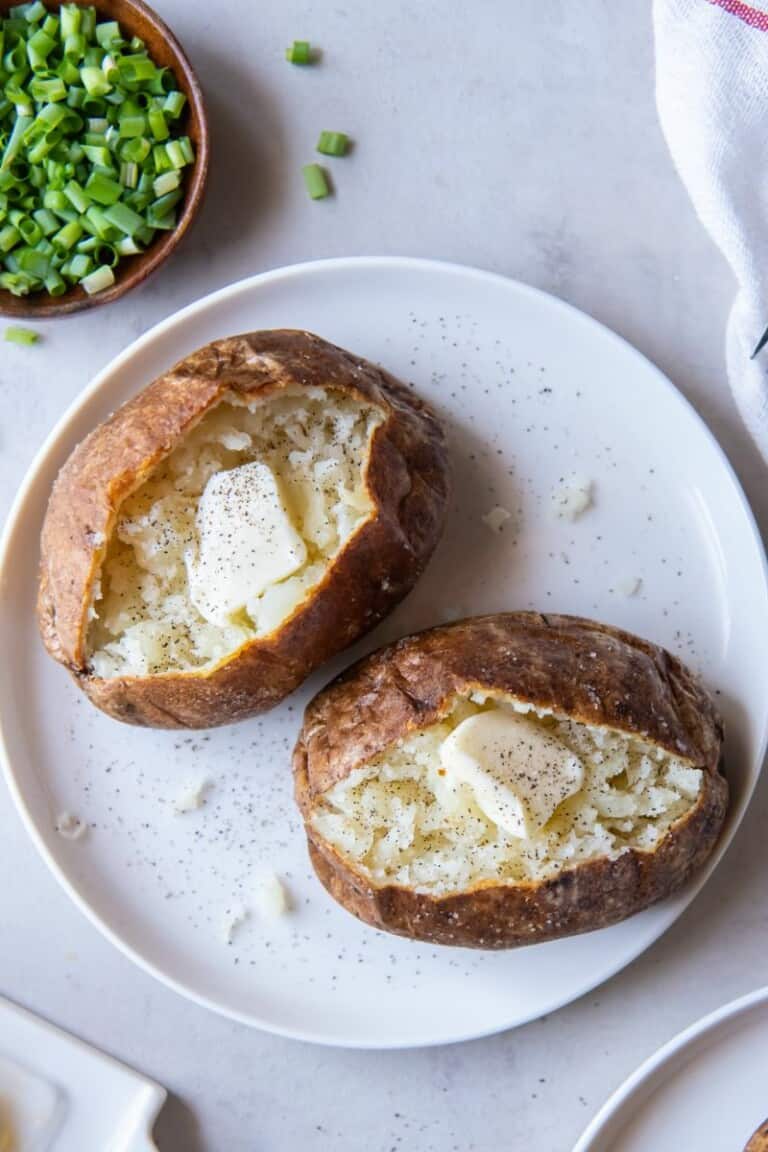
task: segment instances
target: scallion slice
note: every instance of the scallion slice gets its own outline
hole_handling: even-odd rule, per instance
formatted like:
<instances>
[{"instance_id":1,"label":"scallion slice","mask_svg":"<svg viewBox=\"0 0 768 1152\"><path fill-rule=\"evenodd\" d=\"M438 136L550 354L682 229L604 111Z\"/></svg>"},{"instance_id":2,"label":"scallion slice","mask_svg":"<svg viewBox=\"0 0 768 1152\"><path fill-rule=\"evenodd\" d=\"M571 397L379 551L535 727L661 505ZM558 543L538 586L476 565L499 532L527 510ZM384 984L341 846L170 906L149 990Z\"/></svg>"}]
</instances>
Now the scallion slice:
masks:
<instances>
[{"instance_id":1,"label":"scallion slice","mask_svg":"<svg viewBox=\"0 0 768 1152\"><path fill-rule=\"evenodd\" d=\"M303 166L303 174L306 188L309 195L314 200L328 197L330 194L330 189L325 172L321 166L313 163Z\"/></svg>"},{"instance_id":2,"label":"scallion slice","mask_svg":"<svg viewBox=\"0 0 768 1152\"><path fill-rule=\"evenodd\" d=\"M24 327L16 326L8 326L4 332L4 337L5 341L22 345L32 345L39 341L39 334L32 330Z\"/></svg>"},{"instance_id":3,"label":"scallion slice","mask_svg":"<svg viewBox=\"0 0 768 1152\"><path fill-rule=\"evenodd\" d=\"M93 295L110 287L115 283L115 278L111 267L107 265L101 265L80 280L80 285L89 295Z\"/></svg>"},{"instance_id":4,"label":"scallion slice","mask_svg":"<svg viewBox=\"0 0 768 1152\"><path fill-rule=\"evenodd\" d=\"M317 146L317 151L323 154L338 157L343 156L347 153L349 145L349 137L343 132L321 131Z\"/></svg>"},{"instance_id":5,"label":"scallion slice","mask_svg":"<svg viewBox=\"0 0 768 1152\"><path fill-rule=\"evenodd\" d=\"M307 41L294 41L290 47L285 51L286 59L291 63L299 65L307 65L313 63L314 59L310 43Z\"/></svg>"}]
</instances>

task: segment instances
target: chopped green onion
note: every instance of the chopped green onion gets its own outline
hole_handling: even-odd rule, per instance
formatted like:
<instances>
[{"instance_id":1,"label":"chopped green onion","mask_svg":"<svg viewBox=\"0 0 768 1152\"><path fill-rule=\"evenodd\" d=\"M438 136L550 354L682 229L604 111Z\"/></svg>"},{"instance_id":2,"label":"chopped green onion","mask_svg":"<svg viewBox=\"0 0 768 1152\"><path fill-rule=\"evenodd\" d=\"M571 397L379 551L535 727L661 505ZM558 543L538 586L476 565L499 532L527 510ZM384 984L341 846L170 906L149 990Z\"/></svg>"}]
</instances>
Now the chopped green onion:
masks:
<instances>
[{"instance_id":1,"label":"chopped green onion","mask_svg":"<svg viewBox=\"0 0 768 1152\"><path fill-rule=\"evenodd\" d=\"M118 47L124 43L122 38L119 24L113 20L96 26L95 33L98 42L105 50L110 49L114 46Z\"/></svg>"},{"instance_id":2,"label":"chopped green onion","mask_svg":"<svg viewBox=\"0 0 768 1152\"><path fill-rule=\"evenodd\" d=\"M93 165L98 167L109 168L112 163L112 155L109 149L103 145L93 145L89 143L82 146L82 150L84 155Z\"/></svg>"},{"instance_id":3,"label":"chopped green onion","mask_svg":"<svg viewBox=\"0 0 768 1152\"><path fill-rule=\"evenodd\" d=\"M294 64L305 65L313 63L314 59L311 47L309 41L294 41L291 46L287 49L285 54L288 61Z\"/></svg>"},{"instance_id":4,"label":"chopped green onion","mask_svg":"<svg viewBox=\"0 0 768 1152\"><path fill-rule=\"evenodd\" d=\"M102 96L111 91L112 87L101 68L92 66L81 68L80 75L83 86L89 96Z\"/></svg>"},{"instance_id":5,"label":"chopped green onion","mask_svg":"<svg viewBox=\"0 0 768 1152\"><path fill-rule=\"evenodd\" d=\"M21 149L24 136L34 120L31 116L27 116L17 115L15 121L13 129L7 143L0 165L0 169L6 169L13 161Z\"/></svg>"},{"instance_id":6,"label":"chopped green onion","mask_svg":"<svg viewBox=\"0 0 768 1152\"><path fill-rule=\"evenodd\" d=\"M63 4L60 9L60 31L62 39L66 40L69 36L80 33L82 14L82 10L79 5L71 4Z\"/></svg>"},{"instance_id":7,"label":"chopped green onion","mask_svg":"<svg viewBox=\"0 0 768 1152\"><path fill-rule=\"evenodd\" d=\"M345 133L326 131L322 131L317 145L317 151L323 154L339 157L345 155L348 149L349 143L349 138Z\"/></svg>"},{"instance_id":8,"label":"chopped green onion","mask_svg":"<svg viewBox=\"0 0 768 1152\"><path fill-rule=\"evenodd\" d=\"M62 250L70 250L80 238L83 232L83 228L78 220L72 220L67 223L56 233L51 237L51 241L55 248Z\"/></svg>"},{"instance_id":9,"label":"chopped green onion","mask_svg":"<svg viewBox=\"0 0 768 1152\"><path fill-rule=\"evenodd\" d=\"M24 11L24 18L31 23L36 23L42 20L47 14L44 4L39 0L35 0L34 3L25 4L17 6L16 11Z\"/></svg>"},{"instance_id":10,"label":"chopped green onion","mask_svg":"<svg viewBox=\"0 0 768 1152\"><path fill-rule=\"evenodd\" d=\"M125 203L115 203L104 211L104 218L121 232L127 235L135 235L144 223L143 218Z\"/></svg>"},{"instance_id":11,"label":"chopped green onion","mask_svg":"<svg viewBox=\"0 0 768 1152\"><path fill-rule=\"evenodd\" d=\"M178 171L163 173L153 181L152 187L155 197L161 197L167 193L173 191L179 187L181 177Z\"/></svg>"},{"instance_id":12,"label":"chopped green onion","mask_svg":"<svg viewBox=\"0 0 768 1152\"><path fill-rule=\"evenodd\" d=\"M24 327L16 326L10 326L5 329L4 338L6 341L22 345L31 345L35 343L39 340L39 334L32 330Z\"/></svg>"},{"instance_id":13,"label":"chopped green onion","mask_svg":"<svg viewBox=\"0 0 768 1152\"><path fill-rule=\"evenodd\" d=\"M114 249L119 256L125 256L138 254L143 250L136 243L133 237L128 236L124 236L115 242Z\"/></svg>"},{"instance_id":14,"label":"chopped green onion","mask_svg":"<svg viewBox=\"0 0 768 1152\"><path fill-rule=\"evenodd\" d=\"M168 139L170 135L170 131L164 113L159 109L154 108L149 110L147 117L150 130L154 139L158 141L164 141Z\"/></svg>"},{"instance_id":15,"label":"chopped green onion","mask_svg":"<svg viewBox=\"0 0 768 1152\"><path fill-rule=\"evenodd\" d=\"M144 136L147 125L147 118L143 115L125 115L120 118L118 126L119 130L119 134L121 138L135 138Z\"/></svg>"},{"instance_id":16,"label":"chopped green onion","mask_svg":"<svg viewBox=\"0 0 768 1152\"><path fill-rule=\"evenodd\" d=\"M18 267L21 271L29 274L37 279L44 280L50 270L50 261L45 254L32 247L17 249L15 254L18 262Z\"/></svg>"},{"instance_id":17,"label":"chopped green onion","mask_svg":"<svg viewBox=\"0 0 768 1152\"><path fill-rule=\"evenodd\" d=\"M67 277L79 281L90 272L93 262L89 255L81 253L76 253L66 264L62 266L62 271L66 270Z\"/></svg>"},{"instance_id":18,"label":"chopped green onion","mask_svg":"<svg viewBox=\"0 0 768 1152\"><path fill-rule=\"evenodd\" d=\"M20 295L41 291L60 297L72 284L83 283L87 291L101 291L115 280L111 270L121 259L144 250L159 232L177 227L177 207L184 199L184 170L195 161L195 148L180 126L187 101L170 69L155 64L140 37L127 37L116 20L101 20L93 7L66 1L50 11L41 0L34 0L0 12L0 289Z\"/></svg>"},{"instance_id":19,"label":"chopped green onion","mask_svg":"<svg viewBox=\"0 0 768 1152\"><path fill-rule=\"evenodd\" d=\"M84 277L80 282L80 285L90 296L104 290L114 284L115 278L111 267L105 265L101 265L92 272Z\"/></svg>"},{"instance_id":20,"label":"chopped green onion","mask_svg":"<svg viewBox=\"0 0 768 1152\"><path fill-rule=\"evenodd\" d=\"M37 75L29 83L29 95L37 102L62 101L66 99L67 90L63 80L59 77L53 77L47 78Z\"/></svg>"},{"instance_id":21,"label":"chopped green onion","mask_svg":"<svg viewBox=\"0 0 768 1152\"><path fill-rule=\"evenodd\" d=\"M122 193L122 186L116 181L102 173L94 171L90 176L85 186L85 193L100 204L111 205L118 201Z\"/></svg>"},{"instance_id":22,"label":"chopped green onion","mask_svg":"<svg viewBox=\"0 0 768 1152\"><path fill-rule=\"evenodd\" d=\"M139 176L139 172L138 165L134 162L125 162L121 164L120 173L120 183L125 187L133 189L137 187Z\"/></svg>"},{"instance_id":23,"label":"chopped green onion","mask_svg":"<svg viewBox=\"0 0 768 1152\"><path fill-rule=\"evenodd\" d=\"M27 55L29 63L33 70L37 70L46 66L46 61L56 44L55 40L41 29L34 33L27 42Z\"/></svg>"},{"instance_id":24,"label":"chopped green onion","mask_svg":"<svg viewBox=\"0 0 768 1152\"><path fill-rule=\"evenodd\" d=\"M186 102L186 98L184 94L178 91L169 91L163 103L162 110L172 119L177 119L181 113Z\"/></svg>"},{"instance_id":25,"label":"chopped green onion","mask_svg":"<svg viewBox=\"0 0 768 1152\"><path fill-rule=\"evenodd\" d=\"M63 190L64 194L78 213L82 214L86 212L92 201L76 181L72 180L67 184Z\"/></svg>"},{"instance_id":26,"label":"chopped green onion","mask_svg":"<svg viewBox=\"0 0 768 1152\"><path fill-rule=\"evenodd\" d=\"M113 268L119 261L118 247L120 240L112 244L99 241L93 250L93 258L96 263L100 265L108 265Z\"/></svg>"},{"instance_id":27,"label":"chopped green onion","mask_svg":"<svg viewBox=\"0 0 768 1152\"><path fill-rule=\"evenodd\" d=\"M166 142L165 150L171 165L175 170L184 167L188 162L186 158L185 151L179 139Z\"/></svg>"},{"instance_id":28,"label":"chopped green onion","mask_svg":"<svg viewBox=\"0 0 768 1152\"><path fill-rule=\"evenodd\" d=\"M97 16L95 8L90 7L82 9L81 23L80 30L85 37L90 40L94 37L95 33Z\"/></svg>"},{"instance_id":29,"label":"chopped green onion","mask_svg":"<svg viewBox=\"0 0 768 1152\"><path fill-rule=\"evenodd\" d=\"M85 230L100 239L105 240L109 238L111 227L104 217L103 210L93 204L81 218L81 222Z\"/></svg>"},{"instance_id":30,"label":"chopped green onion","mask_svg":"<svg viewBox=\"0 0 768 1152\"><path fill-rule=\"evenodd\" d=\"M321 199L330 196L330 189L325 172L321 166L313 163L303 166L303 174L306 188L309 195L312 199Z\"/></svg>"},{"instance_id":31,"label":"chopped green onion","mask_svg":"<svg viewBox=\"0 0 768 1152\"><path fill-rule=\"evenodd\" d=\"M54 270L50 272L44 281L44 286L49 295L55 297L62 295L67 291L67 285L59 273Z\"/></svg>"},{"instance_id":32,"label":"chopped green onion","mask_svg":"<svg viewBox=\"0 0 768 1152\"><path fill-rule=\"evenodd\" d=\"M49 236L60 228L59 222L53 213L44 207L33 212L33 217L40 228L43 235Z\"/></svg>"},{"instance_id":33,"label":"chopped green onion","mask_svg":"<svg viewBox=\"0 0 768 1152\"><path fill-rule=\"evenodd\" d=\"M31 245L37 244L42 238L42 232L38 224L30 217L18 210L9 213L9 219L11 223L19 232L26 244Z\"/></svg>"},{"instance_id":34,"label":"chopped green onion","mask_svg":"<svg viewBox=\"0 0 768 1152\"><path fill-rule=\"evenodd\" d=\"M150 141L143 137L138 138L131 138L121 143L119 150L119 154L122 160L129 162L133 162L142 165L149 155L152 149Z\"/></svg>"},{"instance_id":35,"label":"chopped green onion","mask_svg":"<svg viewBox=\"0 0 768 1152\"><path fill-rule=\"evenodd\" d=\"M9 224L0 229L0 253L8 253L21 239L21 234L14 226Z\"/></svg>"}]
</instances>

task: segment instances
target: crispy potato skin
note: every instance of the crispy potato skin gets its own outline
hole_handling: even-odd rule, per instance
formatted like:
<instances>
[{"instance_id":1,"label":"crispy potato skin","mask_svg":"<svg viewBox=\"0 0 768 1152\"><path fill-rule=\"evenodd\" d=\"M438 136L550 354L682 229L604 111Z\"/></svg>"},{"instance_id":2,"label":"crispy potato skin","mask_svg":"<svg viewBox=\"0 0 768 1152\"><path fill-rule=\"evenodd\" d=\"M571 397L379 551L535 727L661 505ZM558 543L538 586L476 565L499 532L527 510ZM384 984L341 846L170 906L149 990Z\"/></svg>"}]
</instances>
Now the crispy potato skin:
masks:
<instances>
[{"instance_id":1,"label":"crispy potato skin","mask_svg":"<svg viewBox=\"0 0 768 1152\"><path fill-rule=\"evenodd\" d=\"M431 943L493 949L538 943L611 925L670 895L704 862L716 843L726 813L728 785L719 769L723 729L711 699L681 662L661 648L609 626L574 617L525 612L479 617L411 636L362 660L325 688L308 705L293 760L296 799L304 817L311 860L319 878L331 895L358 918L380 929ZM407 734L436 722L449 709L452 697L476 691L501 692L589 725L601 725L640 735L703 769L705 782L694 808L675 824L653 852L630 850L614 859L600 858L563 871L547 881L504 886L488 880L465 892L439 897L393 885L377 887L310 827L310 817L317 799L333 784Z\"/></svg>"},{"instance_id":2,"label":"crispy potato skin","mask_svg":"<svg viewBox=\"0 0 768 1152\"><path fill-rule=\"evenodd\" d=\"M270 709L296 688L312 670L373 626L405 596L420 576L440 536L449 492L448 462L442 429L432 412L406 387L375 366L311 334L299 331L283 330L252 333L217 341L191 354L98 426L73 452L54 483L42 531L38 613L40 631L48 652L67 668L94 704L115 718L129 723L165 728L202 728L228 723ZM353 535L330 565L319 585L278 630L249 642L211 670L102 680L91 674L86 649L90 595L121 505L227 392L256 397L286 386L324 386L351 394L382 409L384 420L373 432L366 479L376 513Z\"/></svg>"},{"instance_id":3,"label":"crispy potato skin","mask_svg":"<svg viewBox=\"0 0 768 1152\"><path fill-rule=\"evenodd\" d=\"M745 1148L744 1152L768 1152L768 1120L766 1120L753 1135Z\"/></svg>"}]
</instances>

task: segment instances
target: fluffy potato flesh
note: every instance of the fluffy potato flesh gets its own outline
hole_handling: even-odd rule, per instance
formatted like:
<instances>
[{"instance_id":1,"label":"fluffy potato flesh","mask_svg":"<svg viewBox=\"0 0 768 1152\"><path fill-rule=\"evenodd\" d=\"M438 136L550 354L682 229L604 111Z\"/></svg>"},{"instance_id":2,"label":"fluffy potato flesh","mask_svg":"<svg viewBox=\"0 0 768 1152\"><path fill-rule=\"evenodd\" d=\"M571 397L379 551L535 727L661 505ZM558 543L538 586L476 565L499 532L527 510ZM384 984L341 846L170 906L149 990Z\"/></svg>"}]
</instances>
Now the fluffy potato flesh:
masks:
<instances>
[{"instance_id":1,"label":"fluffy potato flesh","mask_svg":"<svg viewBox=\"0 0 768 1152\"><path fill-rule=\"evenodd\" d=\"M703 784L703 771L638 737L541 712L510 698L477 696L456 699L444 720L401 740L324 793L310 815L312 828L376 885L397 885L437 895L464 891L482 882L515 883L543 880L595 858L614 858L629 849L652 852L674 823L692 808ZM535 748L542 772L557 764L560 793L550 784L538 792L539 808L525 804L525 776L512 774L510 786L534 815L526 820L509 820L509 807L468 773L457 775L446 769L446 751L460 726L468 719L489 711L512 713L523 721L525 748Z\"/></svg>"},{"instance_id":2,"label":"fluffy potato flesh","mask_svg":"<svg viewBox=\"0 0 768 1152\"><path fill-rule=\"evenodd\" d=\"M374 511L364 480L371 435L383 416L378 408L337 390L309 387L284 389L246 403L233 393L225 397L122 505L94 590L87 646L90 668L101 678L200 670L219 662L249 640L273 632L313 592L335 555ZM231 603L214 585L223 573ZM253 593L246 590L253 562ZM261 502L261 511L247 504L246 499ZM278 537L272 556L265 552ZM236 496L242 507L230 506ZM242 542L252 539L250 550Z\"/></svg>"}]
</instances>

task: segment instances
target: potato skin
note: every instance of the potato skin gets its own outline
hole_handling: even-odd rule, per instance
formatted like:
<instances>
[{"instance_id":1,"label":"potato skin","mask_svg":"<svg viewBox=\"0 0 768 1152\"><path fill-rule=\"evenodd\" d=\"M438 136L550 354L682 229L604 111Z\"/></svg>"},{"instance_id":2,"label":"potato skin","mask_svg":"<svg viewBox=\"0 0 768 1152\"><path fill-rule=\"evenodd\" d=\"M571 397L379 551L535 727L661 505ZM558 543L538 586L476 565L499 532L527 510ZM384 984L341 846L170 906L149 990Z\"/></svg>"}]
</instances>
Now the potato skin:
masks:
<instances>
[{"instance_id":1,"label":"potato skin","mask_svg":"<svg viewBox=\"0 0 768 1152\"><path fill-rule=\"evenodd\" d=\"M340 676L310 702L293 756L295 795L304 819L310 855L319 879L334 898L357 917L378 928L425 942L492 949L538 943L611 925L670 895L703 863L715 845L725 817L729 787L719 768L723 728L711 699L681 662L663 649L610 626L575 617L520 612L473 618L408 637L367 657ZM630 850L613 859L601 858L564 870L549 880L508 886L485 881L464 892L440 897L393 885L377 887L313 830L309 821L316 801L326 790L397 740L442 718L455 694L496 690L587 724L602 725L641 736L673 754L690 759L705 775L695 807L675 824L653 852Z\"/></svg>"},{"instance_id":2,"label":"potato skin","mask_svg":"<svg viewBox=\"0 0 768 1152\"><path fill-rule=\"evenodd\" d=\"M419 577L439 539L449 493L449 472L443 432L434 414L410 390L377 367L309 333L290 329L252 333L215 341L186 357L97 427L73 452L54 483L42 531L38 615L41 636L49 653L68 669L92 702L119 721L161 728L201 728L229 723L270 709L296 688L316 667L371 628L407 594ZM345 544L310 597L275 632L250 641L210 670L108 679L97 678L88 667L86 644L91 591L122 503L228 391L250 397L286 386L329 386L378 406L385 416L372 435L366 481L376 513Z\"/></svg>"},{"instance_id":3,"label":"potato skin","mask_svg":"<svg viewBox=\"0 0 768 1152\"><path fill-rule=\"evenodd\" d=\"M766 1120L755 1132L746 1146L744 1152L768 1152L768 1120Z\"/></svg>"}]
</instances>

